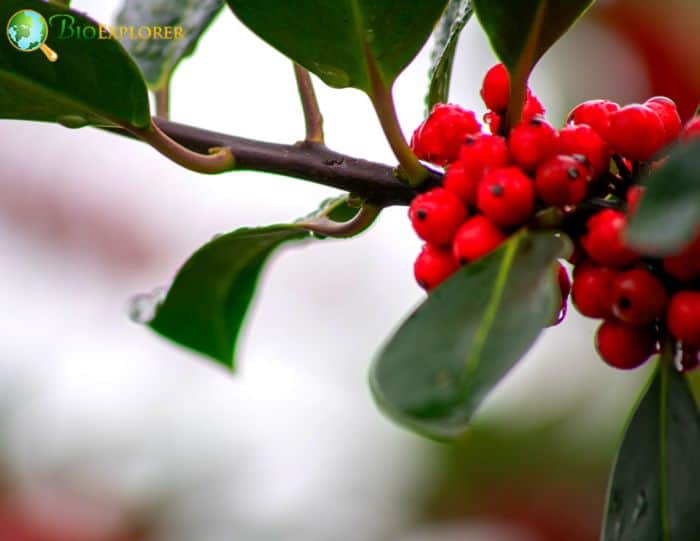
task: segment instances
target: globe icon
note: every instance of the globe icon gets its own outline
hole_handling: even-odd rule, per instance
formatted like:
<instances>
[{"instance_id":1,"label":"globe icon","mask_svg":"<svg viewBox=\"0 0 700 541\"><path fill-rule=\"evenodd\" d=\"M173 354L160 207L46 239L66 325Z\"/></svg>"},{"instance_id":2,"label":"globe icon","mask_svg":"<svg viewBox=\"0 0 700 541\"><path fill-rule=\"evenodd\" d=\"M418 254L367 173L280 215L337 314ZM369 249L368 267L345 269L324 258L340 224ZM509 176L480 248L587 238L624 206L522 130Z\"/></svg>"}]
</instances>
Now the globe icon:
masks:
<instances>
[{"instance_id":1,"label":"globe icon","mask_svg":"<svg viewBox=\"0 0 700 541\"><path fill-rule=\"evenodd\" d=\"M32 52L40 49L50 61L55 62L59 56L45 44L48 34L49 28L45 18L39 13L33 10L26 9L16 12L10 19L7 26L7 35L8 39L13 46L20 51L25 52Z\"/></svg>"}]
</instances>

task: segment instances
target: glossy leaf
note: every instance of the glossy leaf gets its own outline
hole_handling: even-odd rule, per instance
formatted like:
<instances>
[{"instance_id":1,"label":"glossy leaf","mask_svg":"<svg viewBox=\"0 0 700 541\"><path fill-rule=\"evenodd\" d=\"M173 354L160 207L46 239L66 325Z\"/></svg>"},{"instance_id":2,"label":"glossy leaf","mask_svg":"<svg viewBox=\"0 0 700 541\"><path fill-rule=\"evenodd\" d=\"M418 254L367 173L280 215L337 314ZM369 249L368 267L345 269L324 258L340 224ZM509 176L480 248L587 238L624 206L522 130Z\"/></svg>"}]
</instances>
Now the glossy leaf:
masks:
<instances>
[{"instance_id":1,"label":"glossy leaf","mask_svg":"<svg viewBox=\"0 0 700 541\"><path fill-rule=\"evenodd\" d=\"M698 488L700 481L700 418L696 404L685 379L672 366L664 365L654 373L651 384L645 392L627 428L616 460L609 491L603 541L682 541L696 539L700 530L700 492Z\"/></svg>"},{"instance_id":2,"label":"glossy leaf","mask_svg":"<svg viewBox=\"0 0 700 541\"><path fill-rule=\"evenodd\" d=\"M141 129L150 125L150 117L147 90L138 68L115 39L86 39L68 38L71 25L74 30L80 27L83 35L89 27L88 34L98 36L100 31L97 22L67 8L37 0L3 0L0 4L0 20L8 21L11 15L20 10L29 9L39 12L50 23L46 44L58 54L58 61L50 62L40 50L30 53L19 51L4 36L0 41L0 118L58 122L70 127L80 127L86 125L130 125ZM66 25L62 32L62 23Z\"/></svg>"},{"instance_id":3,"label":"glossy leaf","mask_svg":"<svg viewBox=\"0 0 700 541\"><path fill-rule=\"evenodd\" d=\"M646 189L638 208L630 220L627 232L627 241L632 245L645 253L656 255L666 255L676 253L692 240L700 231L700 145L700 141L678 147L672 152L668 162L648 176L644 182Z\"/></svg>"},{"instance_id":4,"label":"glossy leaf","mask_svg":"<svg viewBox=\"0 0 700 541\"><path fill-rule=\"evenodd\" d=\"M592 4L594 0L568 0L564 1L544 0L472 0L473 7L480 22L487 34L495 52L511 73L511 103L508 110L512 118L519 119L525 95L525 88L531 70L542 56L572 25Z\"/></svg>"},{"instance_id":5,"label":"glossy leaf","mask_svg":"<svg viewBox=\"0 0 700 541\"><path fill-rule=\"evenodd\" d=\"M296 62L317 75L329 85L336 88L353 87L372 93L372 74L375 70L387 88L397 76L416 55L428 38L436 22L447 4L447 0L424 0L408 4L391 0L335 0L331 2L320 2L316 0L227 0L228 4L240 20L265 41Z\"/></svg>"},{"instance_id":6,"label":"glossy leaf","mask_svg":"<svg viewBox=\"0 0 700 541\"><path fill-rule=\"evenodd\" d=\"M126 0L117 17L117 24L127 26L140 26L181 27L185 33L182 39L139 40L123 39L122 44L139 66L149 87L155 91L165 88L172 73L182 59L192 54L199 40L224 5L224 0Z\"/></svg>"},{"instance_id":7,"label":"glossy leaf","mask_svg":"<svg viewBox=\"0 0 700 541\"><path fill-rule=\"evenodd\" d=\"M165 337L186 347L208 356L226 367L233 368L235 347L238 336L264 264L272 252L283 243L302 240L309 237L309 233L291 225L281 225L262 228L245 228L217 237L194 253L178 272L165 298L156 308L154 318L147 323L151 328Z\"/></svg>"},{"instance_id":8,"label":"glossy leaf","mask_svg":"<svg viewBox=\"0 0 700 541\"><path fill-rule=\"evenodd\" d=\"M482 259L463 268L431 293L390 339L373 364L370 376L370 384L376 400L386 413L402 424L435 438L448 438L457 436L465 431L475 411L486 396L528 350L543 328L554 320L561 302L557 279L557 260L569 248L566 240L548 233L531 233L523 231L513 236L499 249Z\"/></svg>"},{"instance_id":9,"label":"glossy leaf","mask_svg":"<svg viewBox=\"0 0 700 541\"><path fill-rule=\"evenodd\" d=\"M430 83L426 102L427 114L431 111L436 103L446 103L448 99L453 64L459 38L463 29L471 17L473 12L469 0L451 0L435 32L435 42L431 57L431 67L429 73Z\"/></svg>"}]
</instances>

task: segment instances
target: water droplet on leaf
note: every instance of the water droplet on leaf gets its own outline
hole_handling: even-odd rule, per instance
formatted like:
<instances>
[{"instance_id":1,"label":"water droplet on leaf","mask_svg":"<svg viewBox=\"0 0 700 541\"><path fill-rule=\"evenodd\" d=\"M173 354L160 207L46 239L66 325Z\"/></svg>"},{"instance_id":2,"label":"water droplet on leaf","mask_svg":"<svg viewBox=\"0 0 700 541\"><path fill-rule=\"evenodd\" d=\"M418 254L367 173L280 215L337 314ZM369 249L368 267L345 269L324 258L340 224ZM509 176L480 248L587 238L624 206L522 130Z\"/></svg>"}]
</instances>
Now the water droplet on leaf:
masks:
<instances>
[{"instance_id":1,"label":"water droplet on leaf","mask_svg":"<svg viewBox=\"0 0 700 541\"><path fill-rule=\"evenodd\" d=\"M88 125L89 121L83 117L78 115L63 115L56 118L57 122L65 127L72 129L82 128Z\"/></svg>"},{"instance_id":2,"label":"water droplet on leaf","mask_svg":"<svg viewBox=\"0 0 700 541\"><path fill-rule=\"evenodd\" d=\"M154 319L158 309L166 297L167 291L167 287L159 287L149 293L139 294L134 296L129 300L128 309L128 313L131 320L137 323L146 324L150 322Z\"/></svg>"},{"instance_id":3,"label":"water droplet on leaf","mask_svg":"<svg viewBox=\"0 0 700 541\"><path fill-rule=\"evenodd\" d=\"M340 88L348 86L350 79L349 75L346 72L339 68L318 63L314 63L314 70L325 82L331 86Z\"/></svg>"}]
</instances>

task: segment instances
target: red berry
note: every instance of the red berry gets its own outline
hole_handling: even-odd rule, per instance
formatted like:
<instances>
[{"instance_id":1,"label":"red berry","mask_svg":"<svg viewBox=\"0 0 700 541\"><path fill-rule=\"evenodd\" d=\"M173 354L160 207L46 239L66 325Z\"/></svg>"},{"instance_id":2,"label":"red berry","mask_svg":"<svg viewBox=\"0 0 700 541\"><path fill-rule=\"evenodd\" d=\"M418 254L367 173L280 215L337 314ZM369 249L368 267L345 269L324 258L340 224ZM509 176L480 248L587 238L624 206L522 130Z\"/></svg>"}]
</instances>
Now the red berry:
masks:
<instances>
[{"instance_id":1,"label":"red berry","mask_svg":"<svg viewBox=\"0 0 700 541\"><path fill-rule=\"evenodd\" d=\"M456 261L462 264L477 260L490 252L496 248L505 240L505 236L493 223L483 216L478 215L469 219L460 227L455 236L453 244L453 255Z\"/></svg>"},{"instance_id":2,"label":"red berry","mask_svg":"<svg viewBox=\"0 0 700 541\"><path fill-rule=\"evenodd\" d=\"M610 116L610 125L608 135L608 140L614 151L632 160L647 161L651 160L654 156L664 145L666 135L663 124L657 113L645 105L633 104L624 107Z\"/></svg>"},{"instance_id":3,"label":"red berry","mask_svg":"<svg viewBox=\"0 0 700 541\"><path fill-rule=\"evenodd\" d=\"M587 125L594 129L605 141L607 139L610 123L610 115L620 109L619 104L606 100L599 99L597 100L591 100L584 102L577 106L569 113L568 122L579 125Z\"/></svg>"},{"instance_id":4,"label":"red berry","mask_svg":"<svg viewBox=\"0 0 700 541\"><path fill-rule=\"evenodd\" d=\"M559 131L558 144L558 149L559 153L572 155L577 154L584 156L590 164L595 177L598 177L609 169L610 155L608 146L605 142L592 127L583 124L581 125L573 125L565 127Z\"/></svg>"},{"instance_id":5,"label":"red berry","mask_svg":"<svg viewBox=\"0 0 700 541\"><path fill-rule=\"evenodd\" d=\"M571 156L557 155L542 163L537 169L535 180L535 188L538 198L547 205L560 207L577 204L585 198L590 177L588 168L580 161Z\"/></svg>"},{"instance_id":6,"label":"red berry","mask_svg":"<svg viewBox=\"0 0 700 541\"><path fill-rule=\"evenodd\" d=\"M537 96L533 94L528 87L524 105L521 117L524 122L528 121L534 117L538 115L544 115L545 111L544 107L537 97Z\"/></svg>"},{"instance_id":7,"label":"red berry","mask_svg":"<svg viewBox=\"0 0 700 541\"><path fill-rule=\"evenodd\" d=\"M414 275L417 282L423 289L430 290L437 286L453 274L458 269L458 265L454 260L450 250L433 244L427 243L423 247L414 264Z\"/></svg>"},{"instance_id":8,"label":"red berry","mask_svg":"<svg viewBox=\"0 0 700 541\"><path fill-rule=\"evenodd\" d=\"M686 123L681 133L681 138L686 141L700 137L700 116L695 116Z\"/></svg>"},{"instance_id":9,"label":"red berry","mask_svg":"<svg viewBox=\"0 0 700 541\"><path fill-rule=\"evenodd\" d=\"M591 259L598 264L616 267L623 267L634 263L639 257L637 253L624 244L622 237L627 222L625 216L621 212L610 209L606 209L591 217L587 223L588 232L581 238L582 245Z\"/></svg>"},{"instance_id":10,"label":"red berry","mask_svg":"<svg viewBox=\"0 0 700 541\"><path fill-rule=\"evenodd\" d=\"M691 244L687 246L678 254L664 258L663 263L664 268L667 273L680 281L687 282L700 277L700 235Z\"/></svg>"},{"instance_id":11,"label":"red berry","mask_svg":"<svg viewBox=\"0 0 700 541\"><path fill-rule=\"evenodd\" d=\"M418 158L424 160L444 166L455 160L458 156L461 145L467 135L480 132L481 126L477 121L474 113L452 104L436 104L430 115L415 131L411 140L411 147Z\"/></svg>"},{"instance_id":12,"label":"red berry","mask_svg":"<svg viewBox=\"0 0 700 541\"><path fill-rule=\"evenodd\" d=\"M484 122L488 125L490 132L495 135L499 134L502 121L502 116L494 112L490 111L485 113L483 118Z\"/></svg>"},{"instance_id":13,"label":"red berry","mask_svg":"<svg viewBox=\"0 0 700 541\"><path fill-rule=\"evenodd\" d=\"M677 107L674 101L669 98L662 96L657 96L647 100L644 105L656 112L663 124L665 132L665 136L664 145L669 145L677 139L681 131L682 123Z\"/></svg>"},{"instance_id":14,"label":"red berry","mask_svg":"<svg viewBox=\"0 0 700 541\"><path fill-rule=\"evenodd\" d=\"M633 214L636 210L639 204L639 202L645 190L643 186L638 185L634 185L629 188L626 195L627 208L627 212L628 216Z\"/></svg>"},{"instance_id":15,"label":"red berry","mask_svg":"<svg viewBox=\"0 0 700 541\"><path fill-rule=\"evenodd\" d=\"M542 162L556 152L557 132L542 117L536 116L531 119L518 125L511 131L508 142L511 155L514 161L524 169L531 172Z\"/></svg>"},{"instance_id":16,"label":"red berry","mask_svg":"<svg viewBox=\"0 0 700 541\"><path fill-rule=\"evenodd\" d=\"M700 292L696 291L684 290L673 295L669 304L667 312L667 325L671 333L675 338L692 347L700 348Z\"/></svg>"},{"instance_id":17,"label":"red berry","mask_svg":"<svg viewBox=\"0 0 700 541\"><path fill-rule=\"evenodd\" d=\"M469 172L469 167L465 166L464 160L459 159L449 165L443 179L443 184L444 188L457 196L467 205L474 206L476 203L476 195L477 187L480 177L476 176Z\"/></svg>"},{"instance_id":18,"label":"red berry","mask_svg":"<svg viewBox=\"0 0 700 541\"><path fill-rule=\"evenodd\" d=\"M510 164L510 156L506 141L503 137L492 135L478 135L468 137L461 150L459 159L465 162L468 167L475 177L481 178L486 171L492 168L503 167Z\"/></svg>"},{"instance_id":19,"label":"red berry","mask_svg":"<svg viewBox=\"0 0 700 541\"><path fill-rule=\"evenodd\" d=\"M527 221L533 213L535 200L533 182L517 167L495 168L485 174L477 189L477 207L485 216L501 227L507 227L519 225Z\"/></svg>"},{"instance_id":20,"label":"red berry","mask_svg":"<svg viewBox=\"0 0 700 541\"><path fill-rule=\"evenodd\" d=\"M486 171L492 168L506 166L511 162L505 139L499 136L485 135L476 136L468 136L462 148L458 160L449 167L443 182L445 188L457 194L462 200L471 205L476 205L476 187Z\"/></svg>"},{"instance_id":21,"label":"red berry","mask_svg":"<svg viewBox=\"0 0 700 541\"><path fill-rule=\"evenodd\" d=\"M441 245L447 245L451 242L457 230L467 217L467 211L458 197L452 193L442 188L435 188L414 198L409 209L409 216L417 235L425 241Z\"/></svg>"},{"instance_id":22,"label":"red berry","mask_svg":"<svg viewBox=\"0 0 700 541\"><path fill-rule=\"evenodd\" d=\"M582 315L593 318L607 318L611 316L612 312L613 286L617 273L614 269L596 266L590 263L583 263L575 268L572 290L572 299L577 309Z\"/></svg>"},{"instance_id":23,"label":"red berry","mask_svg":"<svg viewBox=\"0 0 700 541\"><path fill-rule=\"evenodd\" d=\"M509 74L506 68L503 64L497 64L488 70L484 78L481 90L481 96L488 109L500 113L505 112L508 106L510 91Z\"/></svg>"},{"instance_id":24,"label":"red berry","mask_svg":"<svg viewBox=\"0 0 700 541\"><path fill-rule=\"evenodd\" d=\"M627 323L635 325L648 325L662 315L667 302L667 294L663 283L649 271L642 269L634 269L622 273L616 278L613 287L613 300L612 307L614 315L619 319Z\"/></svg>"},{"instance_id":25,"label":"red berry","mask_svg":"<svg viewBox=\"0 0 700 541\"><path fill-rule=\"evenodd\" d=\"M611 366L620 369L633 369L644 363L655 352L656 338L653 328L631 326L625 323L614 320L605 320L598 329L596 337L596 347L602 359Z\"/></svg>"}]
</instances>

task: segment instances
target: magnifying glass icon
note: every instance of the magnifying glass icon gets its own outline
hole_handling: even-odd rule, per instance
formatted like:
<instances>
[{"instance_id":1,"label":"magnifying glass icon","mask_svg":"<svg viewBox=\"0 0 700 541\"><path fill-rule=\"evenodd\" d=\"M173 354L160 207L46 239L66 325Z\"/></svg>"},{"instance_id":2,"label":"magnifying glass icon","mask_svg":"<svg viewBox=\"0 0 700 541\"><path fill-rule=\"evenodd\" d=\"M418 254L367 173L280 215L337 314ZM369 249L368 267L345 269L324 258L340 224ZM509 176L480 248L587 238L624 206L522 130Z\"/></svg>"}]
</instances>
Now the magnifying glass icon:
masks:
<instances>
[{"instance_id":1,"label":"magnifying glass icon","mask_svg":"<svg viewBox=\"0 0 700 541\"><path fill-rule=\"evenodd\" d=\"M40 50L50 62L56 62L59 55L46 44L49 32L49 26L45 18L39 13L33 10L25 9L17 12L11 16L8 22L6 33L9 41L12 46L19 51L28 53Z\"/></svg>"}]
</instances>

